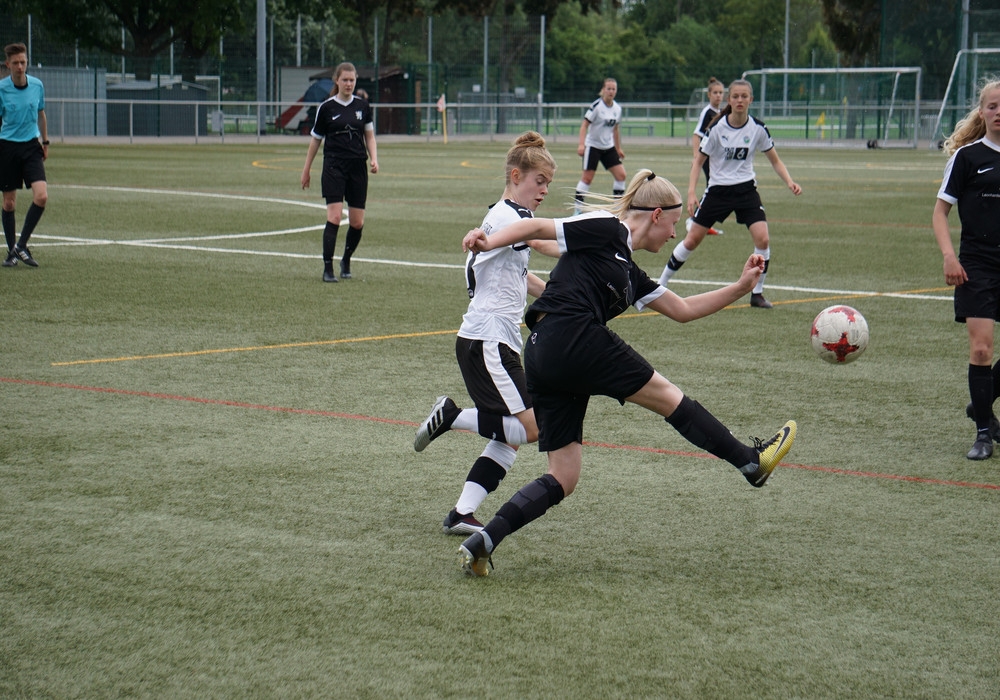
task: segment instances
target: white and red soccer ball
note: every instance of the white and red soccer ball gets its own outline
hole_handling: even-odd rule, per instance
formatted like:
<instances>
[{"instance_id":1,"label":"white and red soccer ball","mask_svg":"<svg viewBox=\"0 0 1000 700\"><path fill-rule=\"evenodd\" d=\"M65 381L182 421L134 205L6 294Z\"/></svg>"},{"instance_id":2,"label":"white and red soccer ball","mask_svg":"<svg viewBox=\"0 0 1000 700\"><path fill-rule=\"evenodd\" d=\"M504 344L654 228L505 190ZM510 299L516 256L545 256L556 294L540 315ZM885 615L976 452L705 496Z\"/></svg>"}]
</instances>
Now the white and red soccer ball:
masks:
<instances>
[{"instance_id":1,"label":"white and red soccer ball","mask_svg":"<svg viewBox=\"0 0 1000 700\"><path fill-rule=\"evenodd\" d=\"M844 305L835 305L822 310L813 321L811 329L811 339L812 347L822 359L833 364L845 364L855 361L865 350L869 341L869 329L866 319L854 308Z\"/></svg>"}]
</instances>

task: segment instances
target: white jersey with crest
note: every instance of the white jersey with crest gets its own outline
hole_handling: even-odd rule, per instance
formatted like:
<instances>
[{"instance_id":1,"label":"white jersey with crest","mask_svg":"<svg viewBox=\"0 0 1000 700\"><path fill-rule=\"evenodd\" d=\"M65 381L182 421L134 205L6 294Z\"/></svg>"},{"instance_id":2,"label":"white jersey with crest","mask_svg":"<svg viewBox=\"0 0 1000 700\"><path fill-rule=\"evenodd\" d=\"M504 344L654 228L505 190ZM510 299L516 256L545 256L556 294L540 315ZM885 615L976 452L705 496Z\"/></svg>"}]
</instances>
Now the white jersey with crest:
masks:
<instances>
[{"instance_id":1,"label":"white jersey with crest","mask_svg":"<svg viewBox=\"0 0 1000 700\"><path fill-rule=\"evenodd\" d=\"M522 345L521 322L526 302L528 265L531 249L525 242L468 255L465 270L466 281L470 302L457 335L463 338L503 343L520 355ZM508 225L521 219L533 217L531 211L508 199L499 201L491 207L480 227L489 236Z\"/></svg>"},{"instance_id":2,"label":"white jersey with crest","mask_svg":"<svg viewBox=\"0 0 1000 700\"><path fill-rule=\"evenodd\" d=\"M614 100L610 106L605 103L603 99L599 98L590 105L583 118L590 123L585 140L585 145L600 149L606 150L615 148L614 133L615 126L620 123L622 116L622 107Z\"/></svg>"},{"instance_id":3,"label":"white jersey with crest","mask_svg":"<svg viewBox=\"0 0 1000 700\"><path fill-rule=\"evenodd\" d=\"M774 148L774 142L765 125L751 115L746 123L740 128L731 127L728 114L714 124L700 144L700 151L709 157L711 164L709 179L709 187L735 185L756 180L753 162L754 153L758 151L766 152Z\"/></svg>"}]
</instances>

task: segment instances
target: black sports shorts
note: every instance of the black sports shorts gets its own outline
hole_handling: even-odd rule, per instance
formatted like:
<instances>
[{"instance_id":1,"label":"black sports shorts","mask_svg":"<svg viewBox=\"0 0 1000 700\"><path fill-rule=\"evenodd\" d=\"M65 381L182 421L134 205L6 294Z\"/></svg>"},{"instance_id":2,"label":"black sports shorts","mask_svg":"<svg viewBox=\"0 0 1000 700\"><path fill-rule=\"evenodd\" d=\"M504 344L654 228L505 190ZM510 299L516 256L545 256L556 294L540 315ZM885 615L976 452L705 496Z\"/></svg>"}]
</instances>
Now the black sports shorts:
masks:
<instances>
[{"instance_id":1,"label":"black sports shorts","mask_svg":"<svg viewBox=\"0 0 1000 700\"><path fill-rule=\"evenodd\" d=\"M590 396L605 395L624 403L625 399L639 391L653 377L654 369L642 356L606 326L585 317L547 314L533 325L525 346L524 358L528 389L531 394L539 430L539 451L548 452L583 440L583 423Z\"/></svg>"},{"instance_id":2,"label":"black sports shorts","mask_svg":"<svg viewBox=\"0 0 1000 700\"><path fill-rule=\"evenodd\" d=\"M724 221L731 213L735 212L737 222L748 227L757 222L766 220L764 209L754 182L750 181L737 185L727 186L712 185L705 191L693 218L694 222L710 229L715 223Z\"/></svg>"},{"instance_id":3,"label":"black sports shorts","mask_svg":"<svg viewBox=\"0 0 1000 700\"><path fill-rule=\"evenodd\" d=\"M955 288L954 298L955 320L964 323L967 318L983 318L1000 320L1000 267L996 263L990 264L986 261L978 259L964 259L960 257L960 261L968 276L968 281Z\"/></svg>"},{"instance_id":4,"label":"black sports shorts","mask_svg":"<svg viewBox=\"0 0 1000 700\"><path fill-rule=\"evenodd\" d=\"M0 140L0 192L10 192L25 187L30 187L33 182L46 180L44 166L44 157L42 145L36 138L25 142L19 142L4 140Z\"/></svg>"},{"instance_id":5,"label":"black sports shorts","mask_svg":"<svg viewBox=\"0 0 1000 700\"><path fill-rule=\"evenodd\" d=\"M468 392L478 410L499 415L515 415L532 407L532 402L526 386L525 374L519 354L507 345L499 342L469 339L459 336L456 340L456 357Z\"/></svg>"},{"instance_id":6,"label":"black sports shorts","mask_svg":"<svg viewBox=\"0 0 1000 700\"><path fill-rule=\"evenodd\" d=\"M602 164L607 171L613 167L622 163L615 148L605 149L601 149L590 146L586 146L583 158L584 168L585 171L596 170L598 164Z\"/></svg>"},{"instance_id":7,"label":"black sports shorts","mask_svg":"<svg viewBox=\"0 0 1000 700\"><path fill-rule=\"evenodd\" d=\"M350 208L364 209L366 204L368 183L367 161L361 158L343 159L324 157L321 183L322 187L322 194L328 204L346 201Z\"/></svg>"}]
</instances>

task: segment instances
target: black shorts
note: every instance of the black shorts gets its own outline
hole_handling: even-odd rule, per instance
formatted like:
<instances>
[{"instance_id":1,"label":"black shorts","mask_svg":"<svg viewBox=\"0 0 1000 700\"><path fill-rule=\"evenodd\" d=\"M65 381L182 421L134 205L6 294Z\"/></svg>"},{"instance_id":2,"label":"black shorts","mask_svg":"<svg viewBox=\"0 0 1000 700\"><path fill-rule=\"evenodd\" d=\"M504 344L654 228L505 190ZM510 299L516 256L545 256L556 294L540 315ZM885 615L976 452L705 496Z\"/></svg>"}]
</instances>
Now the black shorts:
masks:
<instances>
[{"instance_id":1,"label":"black shorts","mask_svg":"<svg viewBox=\"0 0 1000 700\"><path fill-rule=\"evenodd\" d=\"M456 343L456 357L469 394L478 410L499 415L515 415L533 407L527 388L525 374L519 354L505 344L492 341L473 340L458 336Z\"/></svg>"},{"instance_id":2,"label":"black shorts","mask_svg":"<svg viewBox=\"0 0 1000 700\"><path fill-rule=\"evenodd\" d=\"M367 160L361 158L347 159L328 158L324 157L321 183L322 187L322 194L328 204L346 201L349 207L359 209L365 209L367 196L368 180Z\"/></svg>"},{"instance_id":3,"label":"black shorts","mask_svg":"<svg viewBox=\"0 0 1000 700\"><path fill-rule=\"evenodd\" d=\"M608 327L580 317L548 314L534 324L525 346L524 357L528 388L534 402L534 409L539 428L539 451L548 452L583 440L583 423L590 397L597 395L609 396L622 403L648 383L654 373L652 366Z\"/></svg>"},{"instance_id":4,"label":"black shorts","mask_svg":"<svg viewBox=\"0 0 1000 700\"><path fill-rule=\"evenodd\" d=\"M586 146L583 158L583 167L584 171L589 171L597 169L598 164L602 164L607 171L613 167L622 163L615 148L607 149L601 149L590 146Z\"/></svg>"},{"instance_id":5,"label":"black shorts","mask_svg":"<svg viewBox=\"0 0 1000 700\"><path fill-rule=\"evenodd\" d=\"M43 149L37 138L24 142L19 142L4 140L0 140L0 192L10 192L25 187L30 187L35 181L45 181L44 158Z\"/></svg>"},{"instance_id":6,"label":"black shorts","mask_svg":"<svg viewBox=\"0 0 1000 700\"><path fill-rule=\"evenodd\" d=\"M964 323L967 318L984 318L996 321L1000 320L1000 267L978 260L960 260L969 280L955 288L954 298L955 320Z\"/></svg>"},{"instance_id":7,"label":"black shorts","mask_svg":"<svg viewBox=\"0 0 1000 700\"><path fill-rule=\"evenodd\" d=\"M750 181L738 185L726 186L713 185L706 190L693 217L694 222L710 229L715 223L724 221L731 213L735 212L737 222L748 227L760 221L766 221L764 209L754 182Z\"/></svg>"}]
</instances>

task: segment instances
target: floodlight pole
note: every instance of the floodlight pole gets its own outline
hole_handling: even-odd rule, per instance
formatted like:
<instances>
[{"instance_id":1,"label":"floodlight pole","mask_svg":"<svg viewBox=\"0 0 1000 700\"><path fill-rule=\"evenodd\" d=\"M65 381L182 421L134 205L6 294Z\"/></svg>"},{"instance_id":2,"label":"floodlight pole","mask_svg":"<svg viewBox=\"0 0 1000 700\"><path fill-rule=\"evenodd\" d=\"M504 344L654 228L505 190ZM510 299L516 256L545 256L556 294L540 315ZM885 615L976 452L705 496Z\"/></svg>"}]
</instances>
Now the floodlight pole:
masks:
<instances>
[{"instance_id":1,"label":"floodlight pole","mask_svg":"<svg viewBox=\"0 0 1000 700\"><path fill-rule=\"evenodd\" d=\"M258 116L257 130L258 134L262 133L265 127L264 112L261 105L267 100L267 65L266 42L266 23L267 19L266 0L257 0L256 7L256 29L257 33L256 40L256 91L258 106L257 112Z\"/></svg>"}]
</instances>

